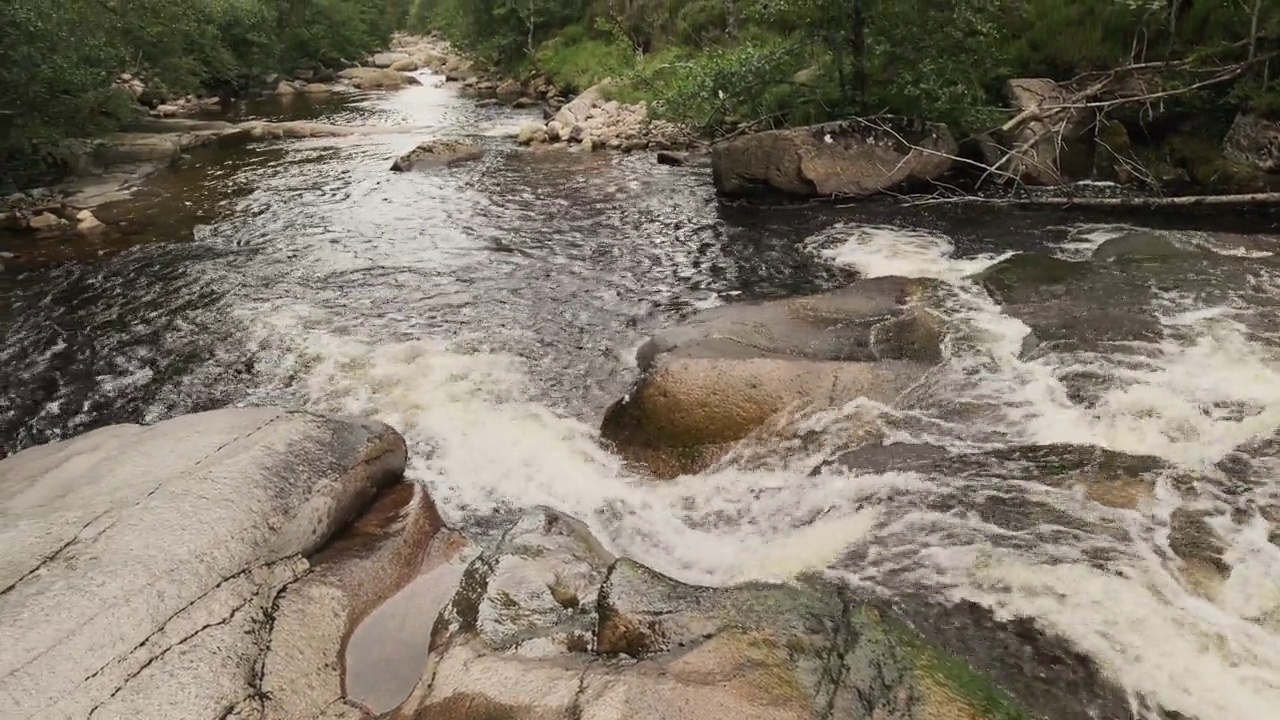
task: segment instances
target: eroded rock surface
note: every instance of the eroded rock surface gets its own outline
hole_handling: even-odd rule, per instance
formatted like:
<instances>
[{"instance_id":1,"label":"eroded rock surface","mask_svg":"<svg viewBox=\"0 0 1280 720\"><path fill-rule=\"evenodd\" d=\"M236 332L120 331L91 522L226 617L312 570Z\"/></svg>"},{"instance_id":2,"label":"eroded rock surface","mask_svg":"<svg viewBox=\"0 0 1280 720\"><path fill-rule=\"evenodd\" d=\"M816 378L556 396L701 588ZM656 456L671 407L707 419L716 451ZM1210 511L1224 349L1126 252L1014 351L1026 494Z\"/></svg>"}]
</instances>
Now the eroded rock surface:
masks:
<instances>
[{"instance_id":1,"label":"eroded rock surface","mask_svg":"<svg viewBox=\"0 0 1280 720\"><path fill-rule=\"evenodd\" d=\"M478 146L464 142L440 139L424 141L412 150L399 157L393 164L391 170L400 172L426 168L447 167L480 159L484 154L484 150Z\"/></svg>"},{"instance_id":2,"label":"eroded rock surface","mask_svg":"<svg viewBox=\"0 0 1280 720\"><path fill-rule=\"evenodd\" d=\"M831 407L861 397L890 403L941 359L942 327L924 303L930 283L893 276L862 281L832 293L764 303L717 308L699 313L684 324L658 333L639 350L636 358L644 375L630 394L607 411L601 432L628 459L646 465L662 478L705 469L730 447L784 411L806 406Z\"/></svg>"},{"instance_id":3,"label":"eroded rock surface","mask_svg":"<svg viewBox=\"0 0 1280 720\"><path fill-rule=\"evenodd\" d=\"M887 118L874 121L860 120L754 133L715 145L712 150L713 177L717 191L726 196L747 196L773 193L799 197L861 197L920 188L944 176L952 167L959 147L948 129L942 125Z\"/></svg>"},{"instance_id":4,"label":"eroded rock surface","mask_svg":"<svg viewBox=\"0 0 1280 720\"><path fill-rule=\"evenodd\" d=\"M973 668L969 658L927 641L889 605L861 600L843 588L809 577L791 585L752 584L716 589L685 585L632 561L612 558L577 521L547 509L526 514L494 549L478 556L467 570L461 589L440 619L431 641L430 666L420 686L401 708L384 716L392 720L485 720L498 717L528 720L807 720L811 718L876 718L880 720L1014 720L1050 710L1054 717L1085 720L1089 710L1123 708L1124 697L1109 688L1085 660L1051 639L997 669L1008 678L1003 688ZM981 654L983 646L974 637L998 637L1000 624L983 611L971 608L984 621L958 625L959 615L940 610L936 616L952 623L934 632L941 643ZM1033 631L1005 632L1026 647ZM1024 706L1023 693L1037 705Z\"/></svg>"},{"instance_id":5,"label":"eroded rock surface","mask_svg":"<svg viewBox=\"0 0 1280 720\"><path fill-rule=\"evenodd\" d=\"M291 633L289 649L273 644L272 623L289 620L288 603L281 605L281 590L307 575L310 555L367 506L376 493L401 478L407 455L402 437L386 426L269 409L234 409L184 416L152 426L114 426L18 453L0 463L0 622L7 638L0 646L0 717L180 718L263 718L264 660L270 651L291 667L323 665L336 640L314 618L324 615L319 608L308 608L309 633ZM274 717L300 716L267 712Z\"/></svg>"}]
</instances>

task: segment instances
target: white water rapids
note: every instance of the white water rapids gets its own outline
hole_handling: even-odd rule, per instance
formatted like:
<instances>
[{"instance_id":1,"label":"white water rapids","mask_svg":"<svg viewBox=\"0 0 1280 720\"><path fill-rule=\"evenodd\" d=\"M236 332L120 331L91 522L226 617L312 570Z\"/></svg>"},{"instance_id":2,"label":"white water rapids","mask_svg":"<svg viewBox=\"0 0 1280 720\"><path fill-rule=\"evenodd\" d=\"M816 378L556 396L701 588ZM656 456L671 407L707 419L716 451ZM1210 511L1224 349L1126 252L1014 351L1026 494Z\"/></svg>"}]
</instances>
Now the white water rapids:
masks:
<instances>
[{"instance_id":1,"label":"white water rapids","mask_svg":"<svg viewBox=\"0 0 1280 720\"><path fill-rule=\"evenodd\" d=\"M309 406L319 410L377 417L402 430L414 445L413 477L426 483L448 516L457 521L504 506L550 505L589 522L615 549L685 581L720 585L751 579L785 580L799 571L831 567L851 546L871 547L866 566L831 570L850 582L876 585L881 571L891 569L950 598L975 600L1008 616L1028 616L1090 653L1110 676L1140 697L1201 720L1266 720L1280 713L1280 549L1269 543L1261 520L1239 526L1224 514L1214 526L1229 542L1230 576L1212 601L1186 589L1156 549L1163 540L1163 524L1180 501L1169 488L1157 489L1157 503L1135 511L1103 509L1065 491L1038 490L1042 500L1076 514L1110 513L1127 540L1104 569L1063 547L1018 551L984 542L982 521L956 514L889 512L905 498L930 492L930 480L910 473L809 475L813 463L794 457L772 469L728 468L664 483L628 477L595 440L595 430L533 401L520 361L506 355L451 352L452 337L375 344L329 330L338 319L304 305L283 305L256 316L264 335L286 335L298 350ZM1143 366L1128 369L1095 407L1081 408L1068 400L1055 362L1082 362L1078 357L1025 362L1017 357L1027 326L1008 316L967 276L1004 256L952 258L950 242L938 235L882 228L840 228L825 256L870 276L901 275L941 278L955 290L953 318L971 348L950 360L955 395L996 402L1005 409L998 431L1023 442L1093 444L1130 453L1155 455L1185 468L1205 470L1241 442L1280 427L1280 361L1274 349L1252 341L1230 307L1198 308L1170 297L1164 323L1178 330L1152 350ZM1199 409L1216 402L1250 402L1263 410L1243 420L1217 417ZM875 408L857 403L811 421L828 427ZM897 439L901 441L949 442L944 431ZM1147 714L1135 698L1136 717Z\"/></svg>"},{"instance_id":2,"label":"white water rapids","mask_svg":"<svg viewBox=\"0 0 1280 720\"><path fill-rule=\"evenodd\" d=\"M1004 617L1026 616L1085 651L1133 697L1134 718L1153 719L1152 704L1200 720L1280 719L1280 552L1265 521L1224 490L1215 466L1237 446L1280 430L1280 338L1266 308L1253 306L1235 291L1275 296L1280 278L1257 272L1250 288L1159 293L1155 302L1163 334L1158 342L1024 355L1029 327L998 304L969 276L1023 250L1006 243L986 254L958 253L952 238L926 229L853 222L770 235L768 225L803 224L806 215L722 209L711 199L705 178L638 160L515 152L503 138L519 124L506 109L483 110L432 83L358 108L358 122L410 122L504 146L483 167L388 177L389 158L416 143L416 131L258 149L209 181L245 194L220 201L236 211L198 232L193 259L141 252L95 275L60 277L67 296L91 298L94 307L43 319L44 300L30 302L18 340L59 326L45 347L13 344L10 364L67 354L94 359L83 372L108 391L151 384L165 366L138 347L155 345L177 356L226 323L245 330L252 370L220 335L213 358L177 378L142 414L154 420L180 408L197 387L248 375L245 403L294 403L317 411L374 417L399 429L411 444L411 478L424 483L448 520L466 530L485 525L496 512L546 504L583 520L613 549L684 581L708 584L787 579L802 571L821 570L866 591L909 588L986 605ZM673 320L669 310L732 302L746 289L766 287L777 297L782 264L801 290L834 284L842 272L936 278L946 290L936 309L947 325L946 359L920 390L942 404L893 410L863 401L794 419L822 442L749 447L705 474L661 482L630 476L582 419L597 398L579 387L635 374L632 352L644 333ZM1101 506L1077 491L1006 479L911 472L812 471L869 423L879 423L893 443L927 443L960 452L1055 442L1161 457L1181 472L1213 478L1189 496L1161 478L1152 497L1132 510ZM1169 553L1170 518L1193 504L1225 546L1229 577L1207 589ZM1046 520L1010 528L985 520L967 504L983 498L1042 508L1072 520L1067 528ZM160 296L218 295L213 320L181 307L162 325L139 287ZM1074 226L1051 252L1081 261L1122 227ZM1280 506L1280 465L1255 457L1249 508ZM33 411L47 425L62 410L116 402L68 395ZM1212 236L1182 232L1176 238L1238 260L1267 253L1213 244ZM1089 403L1078 402L1067 379L1091 373L1100 377Z\"/></svg>"}]
</instances>

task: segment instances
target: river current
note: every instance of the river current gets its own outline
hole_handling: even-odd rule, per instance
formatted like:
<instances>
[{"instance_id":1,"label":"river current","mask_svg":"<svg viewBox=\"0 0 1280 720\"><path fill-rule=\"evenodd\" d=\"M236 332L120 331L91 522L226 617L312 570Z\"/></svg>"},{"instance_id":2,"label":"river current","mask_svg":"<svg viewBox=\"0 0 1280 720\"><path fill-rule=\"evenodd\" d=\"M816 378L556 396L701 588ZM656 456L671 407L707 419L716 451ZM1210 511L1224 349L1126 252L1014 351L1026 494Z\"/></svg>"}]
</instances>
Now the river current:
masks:
<instances>
[{"instance_id":1,"label":"river current","mask_svg":"<svg viewBox=\"0 0 1280 720\"><path fill-rule=\"evenodd\" d=\"M519 508L546 504L585 520L614 549L686 581L717 585L820 569L855 585L975 601L1068 638L1133 694L1134 717L1153 717L1155 705L1201 720L1266 720L1280 713L1280 481L1272 437L1280 428L1280 265L1270 263L1280 244L1266 218L1127 219L1215 258L1184 279L1141 279L1159 338L1025 351L1029 326L993 301L969 276L1019 252L1080 260L1127 227L1072 215L957 206L767 207L718 203L706 170L657 166L650 157L517 148L512 140L522 112L476 104L424 74L425 86L323 106L249 106L244 118L320 117L339 124L396 126L402 131L211 150L148 182L128 204L125 235L92 254L37 262L45 251L25 248L0 273L0 454L118 421L144 422L229 404L275 404L382 419L402 431L411 445L411 478L426 484L448 520L483 537ZM937 278L945 289L937 306L949 329L944 362L919 390L919 401L897 411L863 401L794 418L806 441L745 448L707 473L662 483L633 476L596 440L599 417L635 378L634 350L648 333L704 306L808 293L883 274ZM868 421L886 428L891 441L973 451L1058 443L1160 457L1172 469L1138 508L1102 506L1076 491L1019 480L1012 468L960 472L945 466L839 472L825 464ZM1169 552L1171 518L1190 508L1206 519L1229 570L1208 592L1191 580ZM433 135L467 136L489 148L483 161L433 172L389 173L393 157ZM1223 242L1209 228L1251 230L1249 243Z\"/></svg>"}]
</instances>

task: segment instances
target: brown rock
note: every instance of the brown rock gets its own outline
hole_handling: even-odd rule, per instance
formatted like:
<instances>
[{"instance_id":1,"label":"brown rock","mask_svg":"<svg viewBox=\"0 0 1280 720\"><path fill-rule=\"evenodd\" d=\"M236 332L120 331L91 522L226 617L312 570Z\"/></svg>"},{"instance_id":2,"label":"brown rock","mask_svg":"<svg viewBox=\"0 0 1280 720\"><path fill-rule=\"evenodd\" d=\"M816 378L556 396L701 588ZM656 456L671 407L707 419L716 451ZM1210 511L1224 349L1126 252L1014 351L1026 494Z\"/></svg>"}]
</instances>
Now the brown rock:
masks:
<instances>
[{"instance_id":1,"label":"brown rock","mask_svg":"<svg viewBox=\"0 0 1280 720\"><path fill-rule=\"evenodd\" d=\"M64 225L65 221L50 212L44 212L31 218L27 224L31 230L42 231L55 229Z\"/></svg>"},{"instance_id":2,"label":"brown rock","mask_svg":"<svg viewBox=\"0 0 1280 720\"><path fill-rule=\"evenodd\" d=\"M1029 184L1054 185L1090 178L1094 163L1094 145L1090 131L1093 117L1092 113L1075 109L1057 111L1044 118L1023 123L1007 140L1007 148L1019 151L1005 168L1008 173ZM1068 90L1051 80L1040 78L1010 79L1006 84L1006 94L1019 110L1067 104L1070 99Z\"/></svg>"},{"instance_id":3,"label":"brown rock","mask_svg":"<svg viewBox=\"0 0 1280 720\"><path fill-rule=\"evenodd\" d=\"M405 83L403 74L388 68L373 68L357 67L346 69L338 73L338 77L349 82L354 87L365 90L384 89L393 89L401 87Z\"/></svg>"},{"instance_id":4,"label":"brown rock","mask_svg":"<svg viewBox=\"0 0 1280 720\"><path fill-rule=\"evenodd\" d=\"M907 191L927 185L945 175L953 166L957 145L946 126L886 118L872 122L861 120L755 133L715 145L712 152L713 178L718 192L729 197L776 193L800 197L865 197L889 191Z\"/></svg>"},{"instance_id":5,"label":"brown rock","mask_svg":"<svg viewBox=\"0 0 1280 720\"><path fill-rule=\"evenodd\" d=\"M600 431L622 456L664 477L703 470L737 443L786 413L841 405L861 396L890 404L941 358L942 331L935 316L919 304L926 282L890 277L862 281L840 291L782 301L717 308L697 314L681 325L656 334L636 354L643 376L630 393L607 411Z\"/></svg>"},{"instance_id":6,"label":"brown rock","mask_svg":"<svg viewBox=\"0 0 1280 720\"><path fill-rule=\"evenodd\" d=\"M83 210L78 214L76 229L80 234L87 235L92 235L100 232L105 229L105 225L98 220L92 213L87 210Z\"/></svg>"}]
</instances>

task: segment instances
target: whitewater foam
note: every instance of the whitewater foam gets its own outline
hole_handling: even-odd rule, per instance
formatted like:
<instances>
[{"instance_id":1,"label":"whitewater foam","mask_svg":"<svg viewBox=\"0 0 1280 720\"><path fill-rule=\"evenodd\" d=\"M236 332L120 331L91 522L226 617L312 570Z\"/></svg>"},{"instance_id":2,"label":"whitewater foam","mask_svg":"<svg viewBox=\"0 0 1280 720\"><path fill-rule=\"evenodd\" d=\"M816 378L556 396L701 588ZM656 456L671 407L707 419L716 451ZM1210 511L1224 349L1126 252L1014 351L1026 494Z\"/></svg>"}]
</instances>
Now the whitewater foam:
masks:
<instances>
[{"instance_id":1,"label":"whitewater foam","mask_svg":"<svg viewBox=\"0 0 1280 720\"><path fill-rule=\"evenodd\" d=\"M540 404L518 357L456 352L466 338L375 339L359 335L359 325L302 303L257 308L246 316L264 337L285 338L274 354L282 376L271 391L297 392L312 410L378 417L403 431L412 448L410 476L428 486L449 521L465 528L473 519L505 510L547 505L582 519L613 549L687 582L722 585L749 580L784 580L802 571L829 568L851 583L888 588L905 579L954 599L970 599L1008 616L1027 616L1096 657L1108 674L1140 698L1203 720L1265 720L1280 706L1280 552L1268 541L1262 520L1234 521L1225 505L1213 521L1233 570L1209 594L1190 586L1167 546L1167 518L1184 500L1163 483L1151 501L1132 510L1100 509L1072 489L982 486L982 478L957 479L902 473L812 472L836 445L797 443L742 449L707 473L660 483L632 476L600 445L594 428ZM1137 362L1107 367L1120 381L1092 408L1074 405L1059 377L1066 363L1089 362L1088 358L1047 356L1028 363L1020 353L1029 328L1005 313L970 277L1011 253L957 258L951 241L936 234L880 228L840 228L817 244L831 261L853 266L865 276L901 275L942 279L947 289L937 310L948 327L946 374L938 382L952 401L994 408L982 423L952 422L893 410L861 401L796 418L791 427L797 437L817 434L834 442L883 419L888 442L928 442L971 450L977 443L1089 443L1133 453L1154 454L1185 467L1206 468L1242 441L1280 426L1280 376L1270 350L1253 343L1228 310L1168 307L1166 325L1174 331ZM1126 540L1075 529L1033 528L1027 538L963 512L925 512L918 509L947 492L962 499L990 492L1016 493L1080 517L1081 527L1106 527ZM1244 419L1204 412L1214 404L1255 405L1263 410ZM866 551L856 568L841 563L853 548Z\"/></svg>"}]
</instances>

